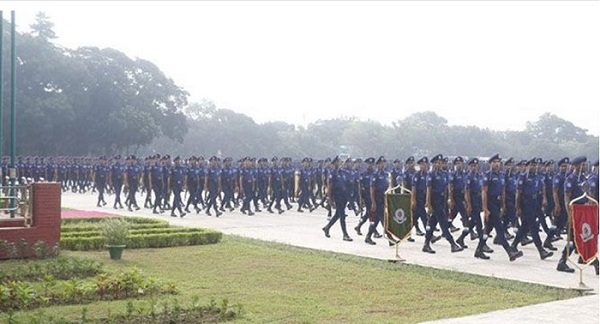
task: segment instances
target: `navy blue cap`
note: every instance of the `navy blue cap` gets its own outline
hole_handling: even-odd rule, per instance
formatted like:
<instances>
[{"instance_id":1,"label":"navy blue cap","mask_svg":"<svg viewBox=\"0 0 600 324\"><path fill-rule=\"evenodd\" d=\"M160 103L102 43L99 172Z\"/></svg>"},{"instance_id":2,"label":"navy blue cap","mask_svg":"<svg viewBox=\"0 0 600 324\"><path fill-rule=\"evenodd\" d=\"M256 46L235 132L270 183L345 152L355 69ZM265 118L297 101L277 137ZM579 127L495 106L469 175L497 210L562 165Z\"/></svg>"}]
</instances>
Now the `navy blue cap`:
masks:
<instances>
[{"instance_id":1,"label":"navy blue cap","mask_svg":"<svg viewBox=\"0 0 600 324\"><path fill-rule=\"evenodd\" d=\"M362 163L363 162L361 158L356 158L354 161L354 163Z\"/></svg>"},{"instance_id":2,"label":"navy blue cap","mask_svg":"<svg viewBox=\"0 0 600 324\"><path fill-rule=\"evenodd\" d=\"M504 162L506 163L504 164L513 164L514 162L513 158L512 157L510 158Z\"/></svg>"},{"instance_id":3,"label":"navy blue cap","mask_svg":"<svg viewBox=\"0 0 600 324\"><path fill-rule=\"evenodd\" d=\"M569 158L567 157L562 158L561 160L559 160L557 164L559 165L557 166L560 166L564 164L569 164L570 162L569 163Z\"/></svg>"},{"instance_id":4,"label":"navy blue cap","mask_svg":"<svg viewBox=\"0 0 600 324\"><path fill-rule=\"evenodd\" d=\"M599 165L599 160L596 160L596 162L594 162L593 166L596 167L600 166Z\"/></svg>"},{"instance_id":5,"label":"navy blue cap","mask_svg":"<svg viewBox=\"0 0 600 324\"><path fill-rule=\"evenodd\" d=\"M392 162L395 163L393 164L400 163L402 162L398 159L396 159Z\"/></svg>"},{"instance_id":6,"label":"navy blue cap","mask_svg":"<svg viewBox=\"0 0 600 324\"><path fill-rule=\"evenodd\" d=\"M369 163L370 164L375 163L375 158L371 157L370 157L366 159L365 158L365 163Z\"/></svg>"},{"instance_id":7,"label":"navy blue cap","mask_svg":"<svg viewBox=\"0 0 600 324\"><path fill-rule=\"evenodd\" d=\"M580 156L576 157L571 160L571 164L574 165L580 164L586 162L587 162L587 158L584 156Z\"/></svg>"},{"instance_id":8,"label":"navy blue cap","mask_svg":"<svg viewBox=\"0 0 600 324\"><path fill-rule=\"evenodd\" d=\"M332 160L331 162L334 163L341 161L340 160L339 156L335 156Z\"/></svg>"},{"instance_id":9,"label":"navy blue cap","mask_svg":"<svg viewBox=\"0 0 600 324\"><path fill-rule=\"evenodd\" d=\"M416 162L418 163L428 163L429 160L428 159L425 155L424 157L423 157Z\"/></svg>"},{"instance_id":10,"label":"navy blue cap","mask_svg":"<svg viewBox=\"0 0 600 324\"><path fill-rule=\"evenodd\" d=\"M467 165L475 165L479 164L479 162L478 158L470 158L472 159L468 160Z\"/></svg>"},{"instance_id":11,"label":"navy blue cap","mask_svg":"<svg viewBox=\"0 0 600 324\"><path fill-rule=\"evenodd\" d=\"M495 154L489 158L488 162L491 163L497 160L501 160L501 159L498 153L496 154Z\"/></svg>"},{"instance_id":12,"label":"navy blue cap","mask_svg":"<svg viewBox=\"0 0 600 324\"><path fill-rule=\"evenodd\" d=\"M441 154L439 154L435 156L431 159L431 163L434 163L440 160L443 160L443 155Z\"/></svg>"},{"instance_id":13,"label":"navy blue cap","mask_svg":"<svg viewBox=\"0 0 600 324\"><path fill-rule=\"evenodd\" d=\"M380 156L377 160L376 163L379 164L381 162L386 162L386 160L384 156Z\"/></svg>"},{"instance_id":14,"label":"navy blue cap","mask_svg":"<svg viewBox=\"0 0 600 324\"><path fill-rule=\"evenodd\" d=\"M453 163L455 164L459 162L464 162L464 160L461 156L457 156L454 160Z\"/></svg>"},{"instance_id":15,"label":"navy blue cap","mask_svg":"<svg viewBox=\"0 0 600 324\"><path fill-rule=\"evenodd\" d=\"M538 158L535 157L527 161L525 165L528 166L532 164L537 164L538 162Z\"/></svg>"},{"instance_id":16,"label":"navy blue cap","mask_svg":"<svg viewBox=\"0 0 600 324\"><path fill-rule=\"evenodd\" d=\"M413 156L411 156L407 158L405 162L406 163L410 163L415 161L415 160Z\"/></svg>"}]
</instances>

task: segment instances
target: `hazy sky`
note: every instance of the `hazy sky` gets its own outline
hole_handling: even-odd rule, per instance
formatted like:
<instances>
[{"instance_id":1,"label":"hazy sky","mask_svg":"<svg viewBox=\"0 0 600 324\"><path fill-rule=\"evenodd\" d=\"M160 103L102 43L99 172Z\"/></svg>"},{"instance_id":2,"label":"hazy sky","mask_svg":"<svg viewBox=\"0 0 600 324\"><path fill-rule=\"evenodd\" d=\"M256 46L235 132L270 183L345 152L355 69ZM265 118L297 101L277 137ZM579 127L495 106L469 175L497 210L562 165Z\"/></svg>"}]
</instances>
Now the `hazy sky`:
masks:
<instances>
[{"instance_id":1,"label":"hazy sky","mask_svg":"<svg viewBox=\"0 0 600 324\"><path fill-rule=\"evenodd\" d=\"M205 98L214 102L218 108L226 108L248 115L259 123L279 120L303 125L316 120L346 116L375 120L387 124L419 111L431 110L448 120L451 125L474 125L500 130L523 130L527 121L536 121L543 112L551 112L598 136L600 116L600 1L485 1L479 2L425 1L343 2L339 1L195 2L19 2L3 1L0 6L7 20L12 9L17 10L17 23L22 31L28 30L36 11L45 11L55 25L56 44L72 48L83 46L112 47L129 55L152 61L166 74L191 94L190 103Z\"/></svg>"}]
</instances>

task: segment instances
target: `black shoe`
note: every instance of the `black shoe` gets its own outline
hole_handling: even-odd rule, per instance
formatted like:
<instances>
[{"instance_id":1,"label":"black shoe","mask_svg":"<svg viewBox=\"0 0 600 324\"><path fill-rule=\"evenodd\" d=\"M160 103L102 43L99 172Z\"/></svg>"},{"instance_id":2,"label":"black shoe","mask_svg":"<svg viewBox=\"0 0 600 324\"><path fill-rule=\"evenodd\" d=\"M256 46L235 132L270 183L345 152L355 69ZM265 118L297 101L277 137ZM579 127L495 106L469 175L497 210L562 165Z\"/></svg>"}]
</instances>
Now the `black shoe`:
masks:
<instances>
[{"instance_id":1,"label":"black shoe","mask_svg":"<svg viewBox=\"0 0 600 324\"><path fill-rule=\"evenodd\" d=\"M574 273L575 271L575 270L567 265L566 262L559 262L557 266L556 270L561 272Z\"/></svg>"},{"instance_id":2,"label":"black shoe","mask_svg":"<svg viewBox=\"0 0 600 324\"><path fill-rule=\"evenodd\" d=\"M169 216L173 217L177 217L175 213L171 213L171 215Z\"/></svg>"},{"instance_id":3,"label":"black shoe","mask_svg":"<svg viewBox=\"0 0 600 324\"><path fill-rule=\"evenodd\" d=\"M485 242L482 248L482 251L486 253L492 253L495 251L489 247Z\"/></svg>"},{"instance_id":4,"label":"black shoe","mask_svg":"<svg viewBox=\"0 0 600 324\"><path fill-rule=\"evenodd\" d=\"M343 237L343 240L346 241L350 242L354 240L350 237L346 235L346 236Z\"/></svg>"},{"instance_id":5,"label":"black shoe","mask_svg":"<svg viewBox=\"0 0 600 324\"><path fill-rule=\"evenodd\" d=\"M457 244L464 249L468 248L468 246L464 243L464 239L461 235L461 237L459 237L456 241Z\"/></svg>"},{"instance_id":6,"label":"black shoe","mask_svg":"<svg viewBox=\"0 0 600 324\"><path fill-rule=\"evenodd\" d=\"M479 258L484 260L488 260L491 258L484 253L485 252L480 251L476 251L474 255L475 258Z\"/></svg>"},{"instance_id":7,"label":"black shoe","mask_svg":"<svg viewBox=\"0 0 600 324\"><path fill-rule=\"evenodd\" d=\"M434 243L440 240L441 240L442 236L433 236L431 240L431 243Z\"/></svg>"},{"instance_id":8,"label":"black shoe","mask_svg":"<svg viewBox=\"0 0 600 324\"><path fill-rule=\"evenodd\" d=\"M452 253L459 252L463 251L463 248L455 243L451 247L451 251Z\"/></svg>"},{"instance_id":9,"label":"black shoe","mask_svg":"<svg viewBox=\"0 0 600 324\"><path fill-rule=\"evenodd\" d=\"M423 252L434 254L436 253L431 247L429 244L425 244L422 249Z\"/></svg>"},{"instance_id":10,"label":"black shoe","mask_svg":"<svg viewBox=\"0 0 600 324\"><path fill-rule=\"evenodd\" d=\"M419 227L416 227L416 235L419 236L424 236L425 234L425 233L421 231Z\"/></svg>"},{"instance_id":11,"label":"black shoe","mask_svg":"<svg viewBox=\"0 0 600 324\"><path fill-rule=\"evenodd\" d=\"M100 203L99 204L98 202L97 207L102 207Z\"/></svg>"},{"instance_id":12,"label":"black shoe","mask_svg":"<svg viewBox=\"0 0 600 324\"><path fill-rule=\"evenodd\" d=\"M206 213L207 216L212 216L212 213L211 215L210 211L207 210Z\"/></svg>"},{"instance_id":13,"label":"black shoe","mask_svg":"<svg viewBox=\"0 0 600 324\"><path fill-rule=\"evenodd\" d=\"M185 208L184 210L186 213L190 213L190 212L189 208Z\"/></svg>"},{"instance_id":14,"label":"black shoe","mask_svg":"<svg viewBox=\"0 0 600 324\"><path fill-rule=\"evenodd\" d=\"M303 210L299 208L298 208L297 212L302 213L303 213Z\"/></svg>"},{"instance_id":15,"label":"black shoe","mask_svg":"<svg viewBox=\"0 0 600 324\"><path fill-rule=\"evenodd\" d=\"M514 235L507 232L506 234L505 232L505 240L508 240L506 241L513 239L514 237Z\"/></svg>"},{"instance_id":16,"label":"black shoe","mask_svg":"<svg viewBox=\"0 0 600 324\"><path fill-rule=\"evenodd\" d=\"M411 237L410 237L406 240L409 242L415 242L415 239Z\"/></svg>"},{"instance_id":17,"label":"black shoe","mask_svg":"<svg viewBox=\"0 0 600 324\"><path fill-rule=\"evenodd\" d=\"M470 235L470 240L476 240L477 238L477 234L475 232L471 232Z\"/></svg>"},{"instance_id":18,"label":"black shoe","mask_svg":"<svg viewBox=\"0 0 600 324\"><path fill-rule=\"evenodd\" d=\"M254 214L255 213L249 210L248 212L248 216L253 216Z\"/></svg>"},{"instance_id":19,"label":"black shoe","mask_svg":"<svg viewBox=\"0 0 600 324\"><path fill-rule=\"evenodd\" d=\"M246 209L241 209L240 211L244 214L246 214Z\"/></svg>"},{"instance_id":20,"label":"black shoe","mask_svg":"<svg viewBox=\"0 0 600 324\"><path fill-rule=\"evenodd\" d=\"M271 208L267 208L267 211L272 214L274 213L272 209Z\"/></svg>"},{"instance_id":21,"label":"black shoe","mask_svg":"<svg viewBox=\"0 0 600 324\"><path fill-rule=\"evenodd\" d=\"M325 237L330 238L329 229L326 227L322 228L322 229L325 235Z\"/></svg>"},{"instance_id":22,"label":"black shoe","mask_svg":"<svg viewBox=\"0 0 600 324\"><path fill-rule=\"evenodd\" d=\"M278 214L281 214L285 212L283 209L278 209Z\"/></svg>"},{"instance_id":23,"label":"black shoe","mask_svg":"<svg viewBox=\"0 0 600 324\"><path fill-rule=\"evenodd\" d=\"M547 258L551 257L553 254L553 252L549 251L544 250L540 251L540 256L541 260L545 260Z\"/></svg>"},{"instance_id":24,"label":"black shoe","mask_svg":"<svg viewBox=\"0 0 600 324\"><path fill-rule=\"evenodd\" d=\"M288 208L286 209L290 210L294 207L290 204L285 206Z\"/></svg>"},{"instance_id":25,"label":"black shoe","mask_svg":"<svg viewBox=\"0 0 600 324\"><path fill-rule=\"evenodd\" d=\"M461 230L452 224L450 224L449 228L450 232L455 232Z\"/></svg>"},{"instance_id":26,"label":"black shoe","mask_svg":"<svg viewBox=\"0 0 600 324\"><path fill-rule=\"evenodd\" d=\"M543 245L543 247L549 250L553 251L557 251L558 249L552 245L553 244L549 242L545 242Z\"/></svg>"},{"instance_id":27,"label":"black shoe","mask_svg":"<svg viewBox=\"0 0 600 324\"><path fill-rule=\"evenodd\" d=\"M222 215L222 212L217 212L216 215L216 217L218 217Z\"/></svg>"},{"instance_id":28,"label":"black shoe","mask_svg":"<svg viewBox=\"0 0 600 324\"><path fill-rule=\"evenodd\" d=\"M180 218L184 218L182 217L186 216L186 214L187 213L183 212L180 214Z\"/></svg>"},{"instance_id":29,"label":"black shoe","mask_svg":"<svg viewBox=\"0 0 600 324\"><path fill-rule=\"evenodd\" d=\"M518 258L523 256L523 255L522 251L510 251L509 253L508 251L509 259L511 262L517 259Z\"/></svg>"},{"instance_id":30,"label":"black shoe","mask_svg":"<svg viewBox=\"0 0 600 324\"><path fill-rule=\"evenodd\" d=\"M366 238L365 241L365 243L372 245L376 245L376 241L375 243L371 238Z\"/></svg>"},{"instance_id":31,"label":"black shoe","mask_svg":"<svg viewBox=\"0 0 600 324\"><path fill-rule=\"evenodd\" d=\"M222 206L218 209L223 212L225 211L225 210L224 206Z\"/></svg>"},{"instance_id":32,"label":"black shoe","mask_svg":"<svg viewBox=\"0 0 600 324\"><path fill-rule=\"evenodd\" d=\"M533 243L533 240L530 238L528 237L521 240L521 245L524 246L528 245L529 244Z\"/></svg>"},{"instance_id":33,"label":"black shoe","mask_svg":"<svg viewBox=\"0 0 600 324\"><path fill-rule=\"evenodd\" d=\"M555 242L556 241L564 239L559 235L553 235L551 239L551 242Z\"/></svg>"},{"instance_id":34,"label":"black shoe","mask_svg":"<svg viewBox=\"0 0 600 324\"><path fill-rule=\"evenodd\" d=\"M382 236L380 233L376 232L372 235L376 238L381 238Z\"/></svg>"},{"instance_id":35,"label":"black shoe","mask_svg":"<svg viewBox=\"0 0 600 324\"><path fill-rule=\"evenodd\" d=\"M357 226L353 229L356 231L357 235L362 236L362 234L359 226Z\"/></svg>"}]
</instances>

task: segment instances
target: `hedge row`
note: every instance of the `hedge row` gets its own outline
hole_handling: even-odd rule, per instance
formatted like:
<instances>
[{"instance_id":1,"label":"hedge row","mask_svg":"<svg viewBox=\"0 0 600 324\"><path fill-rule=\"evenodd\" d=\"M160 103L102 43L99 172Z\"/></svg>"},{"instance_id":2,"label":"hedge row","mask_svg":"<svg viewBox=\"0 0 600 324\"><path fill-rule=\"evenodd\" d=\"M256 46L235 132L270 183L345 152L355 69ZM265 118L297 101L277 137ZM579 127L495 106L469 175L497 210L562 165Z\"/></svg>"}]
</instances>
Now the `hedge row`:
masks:
<instances>
[{"instance_id":1,"label":"hedge row","mask_svg":"<svg viewBox=\"0 0 600 324\"><path fill-rule=\"evenodd\" d=\"M92 217L90 218L72 218L62 219L62 225L72 225L84 223L93 223L97 224L103 222L107 217ZM125 220L133 224L148 224L169 223L164 220L156 219L141 217L121 217Z\"/></svg>"},{"instance_id":2,"label":"hedge row","mask_svg":"<svg viewBox=\"0 0 600 324\"><path fill-rule=\"evenodd\" d=\"M194 232L198 231L198 228L173 227L172 227L165 228L147 228L141 229L135 228L129 231L129 235L142 234L155 234L166 233L189 232ZM101 234L100 230L86 230L88 231L62 233L62 237L76 238L77 237L91 237L98 236Z\"/></svg>"},{"instance_id":3,"label":"hedge row","mask_svg":"<svg viewBox=\"0 0 600 324\"><path fill-rule=\"evenodd\" d=\"M216 231L204 229L195 229L195 231L187 231L171 233L137 234L129 234L126 245L128 249L172 247L178 246L201 245L218 243L222 238L222 233ZM101 250L105 249L105 241L103 237L99 236L91 237L65 237L61 238L60 245L61 249L72 250L81 250L85 251L92 250Z\"/></svg>"},{"instance_id":4,"label":"hedge row","mask_svg":"<svg viewBox=\"0 0 600 324\"><path fill-rule=\"evenodd\" d=\"M87 232L95 231L99 232L100 224L90 224L86 225L66 225L68 226L63 225L61 228L61 233ZM147 224L137 223L139 224L132 224L130 228L131 230L140 229L168 228L170 226L166 221L165 223Z\"/></svg>"}]
</instances>

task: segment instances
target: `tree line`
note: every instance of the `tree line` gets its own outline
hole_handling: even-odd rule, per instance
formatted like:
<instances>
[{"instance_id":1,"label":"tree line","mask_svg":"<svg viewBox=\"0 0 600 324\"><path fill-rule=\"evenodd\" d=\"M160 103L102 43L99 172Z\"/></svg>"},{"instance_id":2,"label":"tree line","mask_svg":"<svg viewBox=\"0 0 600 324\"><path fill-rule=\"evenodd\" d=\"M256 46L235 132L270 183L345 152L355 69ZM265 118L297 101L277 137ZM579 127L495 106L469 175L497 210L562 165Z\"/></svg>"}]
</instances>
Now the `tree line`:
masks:
<instances>
[{"instance_id":1,"label":"tree line","mask_svg":"<svg viewBox=\"0 0 600 324\"><path fill-rule=\"evenodd\" d=\"M118 50L110 48L84 47L69 49L54 44L53 24L44 13L38 13L30 32L17 34L17 151L19 155L73 155L134 154L145 156L156 153L187 156L196 155L217 155L237 158L248 155L256 156L327 157L343 152L355 157L384 155L390 158L438 154L472 156L488 156L497 152L517 158L537 156L556 159L566 156L584 154L593 159L598 157L599 139L586 131L552 114L544 114L536 121L529 121L523 131L494 131L474 126L449 126L445 118L430 111L419 112L386 125L370 120L365 121L350 117L321 120L302 126L281 122L256 123L251 117L228 109L219 108L210 100L188 103L189 94L151 62L140 58L133 59ZM9 46L4 46L3 151L8 152L10 101ZM4 44L9 44L9 23L4 24Z\"/></svg>"}]
</instances>

